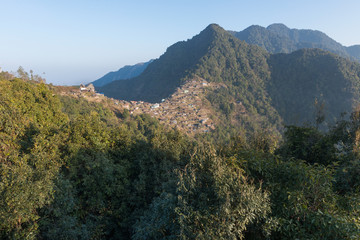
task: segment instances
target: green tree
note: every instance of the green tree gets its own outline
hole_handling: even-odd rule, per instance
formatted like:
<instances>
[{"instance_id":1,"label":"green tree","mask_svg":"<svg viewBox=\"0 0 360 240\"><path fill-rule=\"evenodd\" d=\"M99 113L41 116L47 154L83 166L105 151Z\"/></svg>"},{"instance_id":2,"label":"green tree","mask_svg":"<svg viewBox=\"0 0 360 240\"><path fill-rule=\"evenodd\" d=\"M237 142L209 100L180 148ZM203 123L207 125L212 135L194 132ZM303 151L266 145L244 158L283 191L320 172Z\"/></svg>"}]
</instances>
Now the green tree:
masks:
<instances>
[{"instance_id":1,"label":"green tree","mask_svg":"<svg viewBox=\"0 0 360 240\"><path fill-rule=\"evenodd\" d=\"M31 239L36 237L39 217L37 210L51 201L53 193L53 181L57 174L62 162L60 150L63 143L62 129L67 122L67 118L61 111L59 99L43 84L32 84L18 79L0 81L0 184L0 234L1 238Z\"/></svg>"},{"instance_id":2,"label":"green tree","mask_svg":"<svg viewBox=\"0 0 360 240\"><path fill-rule=\"evenodd\" d=\"M229 239L236 238L243 239L246 230L249 225L258 221L266 221L267 217L270 213L269 195L260 188L257 188L248 182L241 169L234 168L227 164L225 160L216 155L215 150L210 146L204 147L198 146L194 151L185 167L176 170L177 181L170 184L176 184L176 188L171 187L164 192L152 202L148 209L135 226L135 239Z\"/></svg>"}]
</instances>

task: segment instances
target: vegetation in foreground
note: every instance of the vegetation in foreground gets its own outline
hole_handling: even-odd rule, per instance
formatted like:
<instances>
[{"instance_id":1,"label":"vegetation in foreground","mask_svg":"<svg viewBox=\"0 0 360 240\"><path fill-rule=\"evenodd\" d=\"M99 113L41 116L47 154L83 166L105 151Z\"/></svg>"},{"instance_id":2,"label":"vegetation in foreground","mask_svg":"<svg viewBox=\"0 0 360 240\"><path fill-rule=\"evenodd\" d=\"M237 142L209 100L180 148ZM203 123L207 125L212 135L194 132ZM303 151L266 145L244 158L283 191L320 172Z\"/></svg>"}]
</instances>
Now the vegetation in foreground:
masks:
<instances>
[{"instance_id":1,"label":"vegetation in foreground","mask_svg":"<svg viewBox=\"0 0 360 240\"><path fill-rule=\"evenodd\" d=\"M78 99L56 95L46 84L11 77L5 73L0 74L0 238L5 239L329 239L356 239L360 237L359 154L360 114L354 111L349 120L338 121L326 134L313 127L288 126L279 147L274 146L272 137L260 131L245 137L239 134L225 144L221 144L221 137L213 141L206 141L200 136L194 140L174 130L167 130L155 120L145 115L120 119L112 112L101 105Z\"/></svg>"}]
</instances>

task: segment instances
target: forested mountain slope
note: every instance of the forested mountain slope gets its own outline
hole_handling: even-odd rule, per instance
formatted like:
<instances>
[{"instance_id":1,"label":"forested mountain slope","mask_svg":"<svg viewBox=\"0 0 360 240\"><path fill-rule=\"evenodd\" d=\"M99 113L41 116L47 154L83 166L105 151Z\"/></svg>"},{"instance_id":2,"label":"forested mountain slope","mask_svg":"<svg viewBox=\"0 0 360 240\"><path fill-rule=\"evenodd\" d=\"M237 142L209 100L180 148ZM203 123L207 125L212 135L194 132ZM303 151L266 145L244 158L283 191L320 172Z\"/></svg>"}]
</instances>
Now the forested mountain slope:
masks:
<instances>
[{"instance_id":1,"label":"forested mountain slope","mask_svg":"<svg viewBox=\"0 0 360 240\"><path fill-rule=\"evenodd\" d=\"M228 126L235 126L247 129L268 128L276 127L279 131L281 124L301 124L305 122L314 123L316 118L320 113L329 122L333 123L344 112L351 112L360 101L359 91L359 64L322 50L310 49L302 50L289 54L270 54L261 48L244 42L236 38L216 24L212 24L192 39L174 44L159 59L154 61L139 77L125 81L117 81L98 89L108 96L120 99L159 102L170 95L186 81L190 81L193 77L198 77L210 82L217 83L219 87L215 89L209 90L204 101L208 101L216 119ZM274 25L270 29L284 28ZM270 33L274 34L275 30Z\"/></svg>"},{"instance_id":2,"label":"forested mountain slope","mask_svg":"<svg viewBox=\"0 0 360 240\"><path fill-rule=\"evenodd\" d=\"M229 32L238 38L247 42L247 43L257 45L264 48L271 53L290 53L297 50L305 48L320 48L320 49L332 52L343 57L355 60L360 61L360 53L357 46L346 47L332 39L324 33L314 30L291 29L283 24L272 24L266 28L255 25L251 26L240 32L231 31Z\"/></svg>"},{"instance_id":3,"label":"forested mountain slope","mask_svg":"<svg viewBox=\"0 0 360 240\"><path fill-rule=\"evenodd\" d=\"M97 89L107 96L127 100L142 100L150 102L160 102L160 100L167 97L175 91L176 87L179 87L182 79L188 75L188 71L195 67L201 57L205 55L213 39L214 31L209 27L200 34L188 41L179 42L169 47L165 53L158 59L151 63L147 69L139 76L130 80L120 81L116 81Z\"/></svg>"},{"instance_id":4,"label":"forested mountain slope","mask_svg":"<svg viewBox=\"0 0 360 240\"><path fill-rule=\"evenodd\" d=\"M227 31L236 37L247 42L248 44L257 45L265 49L271 53L290 53L297 50L305 48L318 48L335 53L343 57L355 60L360 61L360 46L356 45L348 47L343 46L339 43L329 37L324 33L314 30L307 30L291 29L282 24L272 24L266 28L255 25L249 27L242 31L237 32L235 31ZM101 87L113 81L133 78L139 76L153 60L148 61L150 62L141 63L131 66L126 66L115 72L110 72L99 79L92 82L95 87Z\"/></svg>"},{"instance_id":5,"label":"forested mountain slope","mask_svg":"<svg viewBox=\"0 0 360 240\"><path fill-rule=\"evenodd\" d=\"M267 62L268 53L259 47L250 45L234 37L215 23L210 25L198 35L187 41L177 43L170 47L163 56L153 62L139 77L125 81L116 81L97 89L107 96L120 99L159 102L170 95L185 82L197 77L219 84L218 88L209 91L205 99L216 116L213 116L221 126L240 128L244 129L269 128L276 125L280 127L281 119L271 104L266 91L266 83L270 78L270 73ZM247 109L240 114L238 110L243 108Z\"/></svg>"},{"instance_id":6,"label":"forested mountain slope","mask_svg":"<svg viewBox=\"0 0 360 240\"><path fill-rule=\"evenodd\" d=\"M286 124L296 124L300 125L306 122L313 122L321 115L330 123L334 123L336 119L339 119L342 113L351 113L360 103L360 64L345 59L328 52L317 49L304 49L288 54L279 54L271 55L268 61L271 71L271 79L267 88L273 104L284 120Z\"/></svg>"},{"instance_id":7,"label":"forested mountain slope","mask_svg":"<svg viewBox=\"0 0 360 240\"><path fill-rule=\"evenodd\" d=\"M347 52L352 56L359 61L360 61L360 45L355 45L347 47Z\"/></svg>"}]
</instances>

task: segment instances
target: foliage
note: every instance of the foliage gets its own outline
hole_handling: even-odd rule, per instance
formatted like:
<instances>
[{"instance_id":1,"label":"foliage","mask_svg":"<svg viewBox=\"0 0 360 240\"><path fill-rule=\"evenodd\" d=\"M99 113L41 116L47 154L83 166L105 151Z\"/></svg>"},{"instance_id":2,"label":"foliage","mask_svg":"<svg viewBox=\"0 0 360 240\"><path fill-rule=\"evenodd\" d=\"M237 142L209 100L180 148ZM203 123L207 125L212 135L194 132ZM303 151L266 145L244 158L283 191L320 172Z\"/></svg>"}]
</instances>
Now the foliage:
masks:
<instances>
[{"instance_id":1,"label":"foliage","mask_svg":"<svg viewBox=\"0 0 360 240\"><path fill-rule=\"evenodd\" d=\"M30 81L38 83L45 83L45 79L38 75L33 73L33 70L30 70L30 74L25 71L23 67L20 66L17 71L17 74L18 78L19 78L26 81Z\"/></svg>"},{"instance_id":2,"label":"foliage","mask_svg":"<svg viewBox=\"0 0 360 240\"><path fill-rule=\"evenodd\" d=\"M19 79L0 80L0 174L1 178L0 191L0 219L0 233L2 237L17 238L34 238L38 227L37 222L39 218L37 210L50 202L53 194L53 182L62 163L61 152L63 133L63 129L69 119L61 112L60 101L43 83L35 85Z\"/></svg>"},{"instance_id":3,"label":"foliage","mask_svg":"<svg viewBox=\"0 0 360 240\"><path fill-rule=\"evenodd\" d=\"M272 130L254 126L250 130L244 125L226 126L227 122L213 134L192 139L175 130L169 130L148 115L118 117L105 106L66 96L59 96L45 84L0 74L0 238L5 239L221 239L358 239L360 235L360 197L359 193L360 115L357 111L330 127L327 133L315 127L287 126L282 143ZM214 107L222 108L224 116L233 117L235 113L230 104L226 105L226 99L241 100L251 99L251 93L245 99L237 95L242 88L233 83L229 69L210 55L212 66L222 66L221 70L203 65L202 72L213 71L222 78L210 80L224 84L229 81L227 87L218 89L219 99L209 93L208 98ZM230 64L243 64L244 71L250 75L248 85L261 93L267 84L259 78L259 74L267 75L267 70L262 68L256 70L240 52L228 56L238 59ZM258 121L265 126L273 126L266 118L277 120L274 108L260 114L260 110L271 103L266 97L255 104L256 108L248 110L248 118L266 116ZM222 51L230 45L240 46L228 36L228 42L215 46L214 51ZM260 49L247 49L260 58L256 61L267 60ZM219 32L208 31L219 39L224 38ZM346 74L357 74L357 65L353 65L354 72L342 72ZM239 132L235 126L242 127Z\"/></svg>"},{"instance_id":4,"label":"foliage","mask_svg":"<svg viewBox=\"0 0 360 240\"><path fill-rule=\"evenodd\" d=\"M230 158L236 165L244 169L247 174L258 183L262 183L263 188L270 193L272 215L270 215L278 224L271 234L269 239L355 239L360 236L359 219L359 200L357 194L339 194L337 189L341 188L341 184L336 182L338 172L342 170L333 163L327 166L320 164L315 164L311 165L302 160L293 158L286 157L282 159L278 156L254 149L253 147L242 144L234 144L223 150L224 154ZM256 234L256 231L250 231L246 236L250 239L266 239ZM250 229L257 229L257 226L251 226Z\"/></svg>"},{"instance_id":5,"label":"foliage","mask_svg":"<svg viewBox=\"0 0 360 240\"><path fill-rule=\"evenodd\" d=\"M189 161L185 167L176 170L176 186L167 186L166 192L164 192L152 202L149 209L136 225L134 239L228 239L236 238L243 239L245 230L249 224L265 219L270 212L270 208L268 194L263 192L261 189L256 189L242 174L241 169L235 169L228 166L224 160L217 156L213 149L207 146L203 147L200 146L195 148Z\"/></svg>"},{"instance_id":6,"label":"foliage","mask_svg":"<svg viewBox=\"0 0 360 240\"><path fill-rule=\"evenodd\" d=\"M285 143L283 145L278 151L286 158L290 158L301 159L311 164L315 164L316 163L325 165L329 165L337 160L335 155L336 149L333 145L337 143L328 136L313 127L307 127L287 126L284 136Z\"/></svg>"}]
</instances>

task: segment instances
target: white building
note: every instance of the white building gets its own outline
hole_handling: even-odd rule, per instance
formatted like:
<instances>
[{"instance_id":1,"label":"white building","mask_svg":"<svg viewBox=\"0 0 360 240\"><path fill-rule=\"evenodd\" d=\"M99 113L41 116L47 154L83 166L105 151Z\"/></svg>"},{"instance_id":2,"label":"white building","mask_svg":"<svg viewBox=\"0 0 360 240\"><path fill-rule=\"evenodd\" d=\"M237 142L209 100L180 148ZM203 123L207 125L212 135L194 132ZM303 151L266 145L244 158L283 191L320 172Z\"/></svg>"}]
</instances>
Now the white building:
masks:
<instances>
[{"instance_id":1,"label":"white building","mask_svg":"<svg viewBox=\"0 0 360 240\"><path fill-rule=\"evenodd\" d=\"M150 107L153 109L159 108L160 105L157 103L153 105Z\"/></svg>"}]
</instances>

